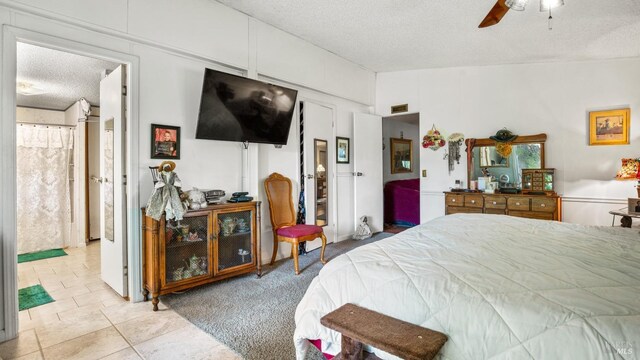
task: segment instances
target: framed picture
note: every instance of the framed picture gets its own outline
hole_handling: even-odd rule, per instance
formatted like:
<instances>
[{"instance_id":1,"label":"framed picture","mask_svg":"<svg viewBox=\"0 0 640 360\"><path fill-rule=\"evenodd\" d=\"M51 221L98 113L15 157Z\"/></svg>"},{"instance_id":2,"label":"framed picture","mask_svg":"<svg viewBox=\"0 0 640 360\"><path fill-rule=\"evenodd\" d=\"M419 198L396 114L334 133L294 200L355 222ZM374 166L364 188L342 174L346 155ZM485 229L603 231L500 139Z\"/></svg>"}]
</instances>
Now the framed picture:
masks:
<instances>
[{"instance_id":1,"label":"framed picture","mask_svg":"<svg viewBox=\"0 0 640 360\"><path fill-rule=\"evenodd\" d=\"M350 139L343 137L336 137L336 162L339 164L348 164L350 160Z\"/></svg>"},{"instance_id":2,"label":"framed picture","mask_svg":"<svg viewBox=\"0 0 640 360\"><path fill-rule=\"evenodd\" d=\"M151 124L151 159L180 159L180 127L155 124Z\"/></svg>"},{"instance_id":3,"label":"framed picture","mask_svg":"<svg viewBox=\"0 0 640 360\"><path fill-rule=\"evenodd\" d=\"M589 112L589 145L620 145L629 144L630 113L630 109L624 109Z\"/></svg>"},{"instance_id":4,"label":"framed picture","mask_svg":"<svg viewBox=\"0 0 640 360\"><path fill-rule=\"evenodd\" d=\"M628 213L631 214L636 215L640 215L640 198L628 198Z\"/></svg>"},{"instance_id":5,"label":"framed picture","mask_svg":"<svg viewBox=\"0 0 640 360\"><path fill-rule=\"evenodd\" d=\"M391 174L402 173L410 173L413 171L412 162L412 140L408 139L390 138L391 164Z\"/></svg>"}]
</instances>

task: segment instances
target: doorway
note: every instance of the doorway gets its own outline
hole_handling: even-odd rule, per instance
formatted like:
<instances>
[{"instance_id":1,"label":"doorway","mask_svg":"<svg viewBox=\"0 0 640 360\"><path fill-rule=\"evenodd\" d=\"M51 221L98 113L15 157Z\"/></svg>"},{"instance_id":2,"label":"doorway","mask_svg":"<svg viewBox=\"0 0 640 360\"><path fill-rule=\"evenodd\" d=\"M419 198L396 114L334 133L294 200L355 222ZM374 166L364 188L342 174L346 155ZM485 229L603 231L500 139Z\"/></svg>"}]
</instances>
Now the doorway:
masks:
<instances>
[{"instance_id":1,"label":"doorway","mask_svg":"<svg viewBox=\"0 0 640 360\"><path fill-rule=\"evenodd\" d=\"M94 58L126 64L126 88L119 89L127 92L126 101L126 123L127 133L126 139L127 153L123 167L127 172L127 183L121 188L133 196L126 197L126 204L121 208L128 209L139 209L138 188L139 169L137 163L139 148L138 140L139 132L137 124L138 118L139 59L135 56L106 49L71 40L60 38L6 25L3 29L4 35L1 54L2 60L2 106L0 110L0 137L1 157L5 168L0 177L0 200L2 215L0 219L1 236L8 241L3 241L1 250L2 286L0 290L0 322L4 324L0 331L0 341L14 338L18 332L18 289L16 192L17 188L16 167L16 105L17 44L21 42ZM132 301L142 301L142 272L140 240L140 214L134 211L128 214L128 218L122 229L129 240L124 246L124 259L128 264L128 269L120 269L124 273L128 273L128 289Z\"/></svg>"},{"instance_id":2,"label":"doorway","mask_svg":"<svg viewBox=\"0 0 640 360\"><path fill-rule=\"evenodd\" d=\"M104 259L104 234L113 218L113 201L109 202L107 184L113 184L114 180L105 169L113 151L114 142L108 136L111 131L106 125L114 119L105 120L100 111L105 98L111 98L113 94L104 92L104 84L122 65L116 62L81 55L30 43L17 41L16 46L16 101L15 122L16 146L15 151L16 213L17 278L19 297L20 318L26 321L52 315L52 309L67 311L98 299L116 301L127 295L127 288L114 286L106 277L104 267L119 266ZM89 187L90 183L99 183L99 188ZM122 93L119 86L115 95ZM56 306L45 306L53 301ZM124 273L122 267L115 272Z\"/></svg>"},{"instance_id":3,"label":"doorway","mask_svg":"<svg viewBox=\"0 0 640 360\"><path fill-rule=\"evenodd\" d=\"M420 223L420 149L421 139L419 129L419 113L382 117L383 143L384 148L383 159L384 205L384 231L394 233L401 232Z\"/></svg>"}]
</instances>

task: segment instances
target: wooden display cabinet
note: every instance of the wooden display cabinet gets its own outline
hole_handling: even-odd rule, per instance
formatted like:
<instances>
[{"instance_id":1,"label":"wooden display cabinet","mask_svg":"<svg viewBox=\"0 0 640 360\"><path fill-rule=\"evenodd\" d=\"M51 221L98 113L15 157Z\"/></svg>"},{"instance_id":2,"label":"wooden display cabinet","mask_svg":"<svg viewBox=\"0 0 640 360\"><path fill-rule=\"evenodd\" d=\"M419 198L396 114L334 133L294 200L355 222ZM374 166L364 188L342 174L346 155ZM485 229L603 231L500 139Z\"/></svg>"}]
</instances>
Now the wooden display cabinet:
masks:
<instances>
[{"instance_id":1,"label":"wooden display cabinet","mask_svg":"<svg viewBox=\"0 0 640 360\"><path fill-rule=\"evenodd\" d=\"M151 293L154 312L158 309L158 296L186 289L254 271L261 277L260 246L260 202L247 202L213 205L197 210L189 210L181 221L167 220L163 217L158 221L146 216L145 208L142 209L143 221L143 285L145 301Z\"/></svg>"}]
</instances>

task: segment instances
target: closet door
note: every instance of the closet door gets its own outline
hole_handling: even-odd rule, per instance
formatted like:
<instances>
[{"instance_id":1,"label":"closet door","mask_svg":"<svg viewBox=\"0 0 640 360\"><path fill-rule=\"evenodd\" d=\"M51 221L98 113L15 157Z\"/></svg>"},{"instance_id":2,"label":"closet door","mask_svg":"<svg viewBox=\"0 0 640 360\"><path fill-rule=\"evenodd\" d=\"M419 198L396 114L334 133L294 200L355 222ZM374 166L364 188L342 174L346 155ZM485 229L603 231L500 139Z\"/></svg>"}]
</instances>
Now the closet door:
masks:
<instances>
[{"instance_id":1,"label":"closet door","mask_svg":"<svg viewBox=\"0 0 640 360\"><path fill-rule=\"evenodd\" d=\"M357 229L361 216L367 216L369 225L373 233L383 231L383 168L382 129L382 119L379 115L361 114L354 113L354 131L353 140L355 188L354 193L355 224Z\"/></svg>"},{"instance_id":2,"label":"closet door","mask_svg":"<svg viewBox=\"0 0 640 360\"><path fill-rule=\"evenodd\" d=\"M306 219L307 224L322 226L328 243L334 242L336 231L334 211L335 213L335 139L333 123L334 109L305 100L303 109L304 115L304 168ZM310 251L321 246L321 240L307 241L306 250Z\"/></svg>"},{"instance_id":3,"label":"closet door","mask_svg":"<svg viewBox=\"0 0 640 360\"><path fill-rule=\"evenodd\" d=\"M126 241L125 156L125 110L126 96L124 91L125 77L125 68L122 64L102 80L100 84L100 179L101 187L100 191L101 217L100 229L101 235L101 279L122 296L128 296L127 282Z\"/></svg>"}]
</instances>

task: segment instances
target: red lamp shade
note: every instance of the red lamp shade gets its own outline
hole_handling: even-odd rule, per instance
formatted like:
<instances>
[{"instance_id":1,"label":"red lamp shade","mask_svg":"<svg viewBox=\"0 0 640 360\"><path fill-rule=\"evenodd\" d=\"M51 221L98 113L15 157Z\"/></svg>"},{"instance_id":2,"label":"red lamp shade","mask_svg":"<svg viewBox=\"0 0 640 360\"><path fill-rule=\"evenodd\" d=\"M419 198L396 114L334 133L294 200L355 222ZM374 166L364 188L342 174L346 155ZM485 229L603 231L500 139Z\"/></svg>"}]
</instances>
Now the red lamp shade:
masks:
<instances>
[{"instance_id":1,"label":"red lamp shade","mask_svg":"<svg viewBox=\"0 0 640 360\"><path fill-rule=\"evenodd\" d=\"M640 161L637 159L630 158L622 159L622 165L620 169L616 175L616 179L621 180L629 180L640 179Z\"/></svg>"}]
</instances>

